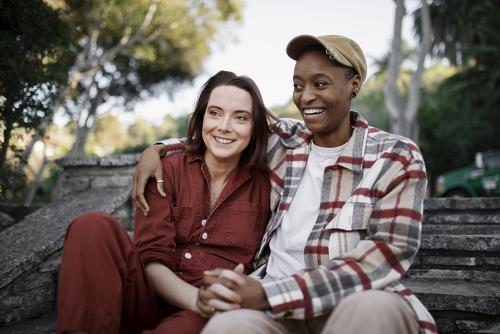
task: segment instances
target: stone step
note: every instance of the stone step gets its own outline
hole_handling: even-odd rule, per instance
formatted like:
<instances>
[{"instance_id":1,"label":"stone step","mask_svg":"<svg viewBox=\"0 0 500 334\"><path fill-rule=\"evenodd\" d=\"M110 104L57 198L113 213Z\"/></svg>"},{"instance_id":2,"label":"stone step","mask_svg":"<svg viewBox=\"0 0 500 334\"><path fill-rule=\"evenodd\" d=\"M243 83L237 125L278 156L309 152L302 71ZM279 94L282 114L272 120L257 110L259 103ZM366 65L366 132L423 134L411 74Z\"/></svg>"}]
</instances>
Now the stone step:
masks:
<instances>
[{"instance_id":1,"label":"stone step","mask_svg":"<svg viewBox=\"0 0 500 334\"><path fill-rule=\"evenodd\" d=\"M460 225L469 224L479 226L490 225L498 231L498 227L500 224L500 198L468 198L464 199L446 198L434 198L425 200L424 207L424 229L426 225ZM463 234L468 233L473 234L484 233L478 231L474 232L456 233ZM490 230L488 233L492 233Z\"/></svg>"},{"instance_id":2,"label":"stone step","mask_svg":"<svg viewBox=\"0 0 500 334\"><path fill-rule=\"evenodd\" d=\"M422 235L421 249L426 250L444 250L453 251L490 252L488 253L500 252L500 235L494 235L478 234L476 235Z\"/></svg>"},{"instance_id":3,"label":"stone step","mask_svg":"<svg viewBox=\"0 0 500 334\"><path fill-rule=\"evenodd\" d=\"M487 212L488 211L500 211L500 198L496 197L487 197L483 198L477 197L475 198L432 198L424 200L424 209L426 213L431 213L448 211L455 212L466 212L472 210Z\"/></svg>"},{"instance_id":4,"label":"stone step","mask_svg":"<svg viewBox=\"0 0 500 334\"><path fill-rule=\"evenodd\" d=\"M456 311L493 316L500 316L500 285L489 282L466 282L458 280L446 280L448 281L404 279L403 284L414 292L431 313L442 311Z\"/></svg>"},{"instance_id":5,"label":"stone step","mask_svg":"<svg viewBox=\"0 0 500 334\"><path fill-rule=\"evenodd\" d=\"M473 332L482 333L499 333L500 323L500 287L491 284L471 283L466 283L462 281L452 281L438 282L421 280L407 279L403 283L413 291L436 318L440 333L469 333ZM39 333L43 334L54 333L56 321L55 312L51 314L35 319L12 325L0 327L0 334L24 334ZM469 313L477 315L477 318L471 318ZM450 312L453 316L449 317Z\"/></svg>"},{"instance_id":6,"label":"stone step","mask_svg":"<svg viewBox=\"0 0 500 334\"><path fill-rule=\"evenodd\" d=\"M62 198L38 210L27 216L20 222L0 232L0 325L18 322L45 314L52 311L55 305L57 271L60 263L60 253L68 224L81 213L92 210L96 210L113 214L129 204L129 188L118 187L106 189L92 189L86 192L69 194Z\"/></svg>"},{"instance_id":7,"label":"stone step","mask_svg":"<svg viewBox=\"0 0 500 334\"><path fill-rule=\"evenodd\" d=\"M53 313L37 318L23 321L23 322L12 325L4 326L0 327L0 334L35 334L33 333L42 334L51 334L55 333L56 329L56 321L57 317L55 313Z\"/></svg>"},{"instance_id":8,"label":"stone step","mask_svg":"<svg viewBox=\"0 0 500 334\"><path fill-rule=\"evenodd\" d=\"M459 223L427 224L424 223L422 227L422 233L425 235L437 235L441 234L450 235L476 235L480 234L491 235L500 235L500 224L461 224Z\"/></svg>"},{"instance_id":9,"label":"stone step","mask_svg":"<svg viewBox=\"0 0 500 334\"><path fill-rule=\"evenodd\" d=\"M484 256L486 253L457 252L441 251L429 251L421 250L414 259L412 267L425 268L441 268L446 267L466 270L468 269L500 271L500 256L492 257Z\"/></svg>"},{"instance_id":10,"label":"stone step","mask_svg":"<svg viewBox=\"0 0 500 334\"><path fill-rule=\"evenodd\" d=\"M465 270L437 269L414 269L412 268L407 272L406 277L410 279L421 280L431 280L435 281L450 280L459 280L469 282L491 282L497 284L500 280L500 272L498 271Z\"/></svg>"},{"instance_id":11,"label":"stone step","mask_svg":"<svg viewBox=\"0 0 500 334\"><path fill-rule=\"evenodd\" d=\"M424 211L424 215L423 222L425 224L487 224L496 225L500 224L500 210L496 211L488 211L484 212L480 211L472 211L464 213L462 212L452 211L432 212Z\"/></svg>"},{"instance_id":12,"label":"stone step","mask_svg":"<svg viewBox=\"0 0 500 334\"><path fill-rule=\"evenodd\" d=\"M439 332L440 334L447 333L453 334L460 333L487 333L496 334L500 333L500 317L492 316L481 316L480 318L472 319L465 319L455 318L456 315L448 314L441 317L441 314L436 314L435 318Z\"/></svg>"}]
</instances>

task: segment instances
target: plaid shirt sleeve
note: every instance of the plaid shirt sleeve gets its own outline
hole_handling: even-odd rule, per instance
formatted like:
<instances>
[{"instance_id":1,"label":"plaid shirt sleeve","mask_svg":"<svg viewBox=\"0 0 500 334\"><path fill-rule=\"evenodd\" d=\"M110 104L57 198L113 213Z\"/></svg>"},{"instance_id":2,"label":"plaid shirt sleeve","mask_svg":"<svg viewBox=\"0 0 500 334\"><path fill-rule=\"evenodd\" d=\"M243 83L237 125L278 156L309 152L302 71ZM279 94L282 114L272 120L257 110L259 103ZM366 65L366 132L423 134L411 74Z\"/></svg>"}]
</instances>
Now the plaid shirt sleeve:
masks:
<instances>
[{"instance_id":1,"label":"plaid shirt sleeve","mask_svg":"<svg viewBox=\"0 0 500 334\"><path fill-rule=\"evenodd\" d=\"M301 319L313 317L331 312L337 303L343 298L353 293L370 289L381 289L399 280L408 269L418 249L420 241L423 201L427 181L424 163L419 154L408 149L397 153L389 153L378 168L371 168L369 173L373 173L377 180L367 194L364 188L357 196L364 196L371 201L365 205L358 203L346 203L339 214L352 220L352 226L366 226L366 236L348 251L340 256L333 258L317 267L306 269L289 277L265 282L263 286L272 310L272 316ZM357 198L355 189L352 198ZM334 229L326 233L335 233ZM357 219L365 222L356 222Z\"/></svg>"},{"instance_id":2,"label":"plaid shirt sleeve","mask_svg":"<svg viewBox=\"0 0 500 334\"><path fill-rule=\"evenodd\" d=\"M185 149L185 144L186 138L169 138L171 139L167 139L155 142L154 145L158 144L162 144L166 146L167 150L165 156L170 156L176 153L183 152Z\"/></svg>"},{"instance_id":3,"label":"plaid shirt sleeve","mask_svg":"<svg viewBox=\"0 0 500 334\"><path fill-rule=\"evenodd\" d=\"M295 119L285 118L280 118L278 121L270 125L272 133L268 140L268 154L272 156L274 151L280 146L289 147L294 147L302 144L310 138L310 134L308 130L306 130L304 123L300 121Z\"/></svg>"}]
</instances>

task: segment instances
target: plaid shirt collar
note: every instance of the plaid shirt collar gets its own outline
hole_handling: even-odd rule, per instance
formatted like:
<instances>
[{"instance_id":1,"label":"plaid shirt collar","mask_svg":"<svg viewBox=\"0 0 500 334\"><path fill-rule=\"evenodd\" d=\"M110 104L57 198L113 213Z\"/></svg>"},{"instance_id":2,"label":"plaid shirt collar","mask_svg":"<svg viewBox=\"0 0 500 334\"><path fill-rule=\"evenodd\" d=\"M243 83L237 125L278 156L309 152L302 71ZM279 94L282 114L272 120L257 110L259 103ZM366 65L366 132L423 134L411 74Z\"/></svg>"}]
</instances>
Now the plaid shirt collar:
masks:
<instances>
[{"instance_id":1,"label":"plaid shirt collar","mask_svg":"<svg viewBox=\"0 0 500 334\"><path fill-rule=\"evenodd\" d=\"M363 158L365 150L366 140L369 132L368 123L361 115L351 110L351 126L353 127L353 131L352 135L341 152L337 164L354 172L355 173L360 173L363 169ZM286 147L293 149L303 148L305 145L309 146L312 140L312 134L310 130L304 127L297 136L291 137L283 137L280 139L282 144Z\"/></svg>"}]
</instances>

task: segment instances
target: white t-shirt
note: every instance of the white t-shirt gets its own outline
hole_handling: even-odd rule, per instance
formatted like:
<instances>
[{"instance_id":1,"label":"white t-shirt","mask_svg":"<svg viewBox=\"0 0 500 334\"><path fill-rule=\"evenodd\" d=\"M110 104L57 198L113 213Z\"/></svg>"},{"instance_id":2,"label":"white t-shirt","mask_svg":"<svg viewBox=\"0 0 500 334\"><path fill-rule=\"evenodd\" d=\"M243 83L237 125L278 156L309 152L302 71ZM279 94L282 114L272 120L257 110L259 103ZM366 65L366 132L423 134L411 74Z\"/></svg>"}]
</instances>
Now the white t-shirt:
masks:
<instances>
[{"instance_id":1,"label":"white t-shirt","mask_svg":"<svg viewBox=\"0 0 500 334\"><path fill-rule=\"evenodd\" d=\"M272 237L270 243L270 256L267 267L267 276L274 278L280 278L288 276L305 268L304 255L304 250L306 243L318 216L321 198L322 183L325 167L334 165L337 161L344 146L329 148L321 147L317 146L312 143L311 151L308 158L305 170L296 193L291 203L288 211L286 212L282 222Z\"/></svg>"}]
</instances>

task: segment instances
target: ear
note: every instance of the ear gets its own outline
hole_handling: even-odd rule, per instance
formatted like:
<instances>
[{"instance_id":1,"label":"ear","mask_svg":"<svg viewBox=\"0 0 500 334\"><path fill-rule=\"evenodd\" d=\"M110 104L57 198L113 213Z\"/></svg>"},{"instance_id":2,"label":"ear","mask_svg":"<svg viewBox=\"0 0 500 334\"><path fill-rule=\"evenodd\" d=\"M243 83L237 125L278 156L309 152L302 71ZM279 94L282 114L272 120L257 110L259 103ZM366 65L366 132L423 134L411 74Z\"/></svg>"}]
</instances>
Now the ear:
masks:
<instances>
[{"instance_id":1,"label":"ear","mask_svg":"<svg viewBox=\"0 0 500 334\"><path fill-rule=\"evenodd\" d=\"M351 85L352 89L351 94L352 98L354 98L358 95L361 85L361 79L358 73L351 79Z\"/></svg>"}]
</instances>

